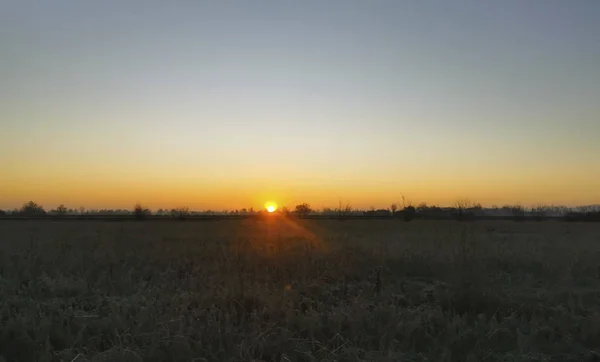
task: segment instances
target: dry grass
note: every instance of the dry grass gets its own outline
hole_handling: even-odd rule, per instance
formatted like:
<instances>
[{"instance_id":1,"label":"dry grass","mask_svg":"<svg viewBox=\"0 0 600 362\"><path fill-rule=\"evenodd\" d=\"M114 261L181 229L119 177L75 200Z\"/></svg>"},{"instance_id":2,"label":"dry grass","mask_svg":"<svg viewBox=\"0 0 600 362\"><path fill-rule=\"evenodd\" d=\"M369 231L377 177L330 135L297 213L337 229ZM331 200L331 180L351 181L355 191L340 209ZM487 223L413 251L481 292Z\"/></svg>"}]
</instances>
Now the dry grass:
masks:
<instances>
[{"instance_id":1,"label":"dry grass","mask_svg":"<svg viewBox=\"0 0 600 362\"><path fill-rule=\"evenodd\" d=\"M600 361L600 225L587 224L490 222L464 223L437 221L333 221L250 220L211 222L105 222L0 221L0 361L468 361Z\"/></svg>"}]
</instances>

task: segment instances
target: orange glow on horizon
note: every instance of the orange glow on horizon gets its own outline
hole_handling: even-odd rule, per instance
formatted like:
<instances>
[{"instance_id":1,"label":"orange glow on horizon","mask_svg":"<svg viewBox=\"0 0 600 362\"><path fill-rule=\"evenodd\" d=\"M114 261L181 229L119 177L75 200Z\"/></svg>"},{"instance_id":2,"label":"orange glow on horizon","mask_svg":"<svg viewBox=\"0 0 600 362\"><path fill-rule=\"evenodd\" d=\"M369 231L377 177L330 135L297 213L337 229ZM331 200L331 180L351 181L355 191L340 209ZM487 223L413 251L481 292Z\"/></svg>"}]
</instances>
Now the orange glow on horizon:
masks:
<instances>
[{"instance_id":1,"label":"orange glow on horizon","mask_svg":"<svg viewBox=\"0 0 600 362\"><path fill-rule=\"evenodd\" d=\"M70 208L103 209L132 209L136 201L153 210L186 206L195 211L210 210L262 209L266 212L270 205L275 206L275 213L284 205L293 210L296 205L306 202L316 209L339 207L339 203L361 209L386 208L393 203L401 203L401 193L415 205L425 201L428 205L450 206L458 199L466 198L487 206L520 203L524 205L548 204L572 206L598 204L597 179L600 175L597 168L580 174L573 169L554 175L543 173L521 172L525 175L488 173L476 174L447 175L435 178L433 174L420 174L411 178L406 177L400 191L396 181L400 176L375 180L354 175L347 176L353 183L344 184L337 178L328 179L324 177L313 180L295 179L290 176L268 177L211 178L204 176L181 175L174 172L162 178L148 170L147 178L141 181L137 180L132 173L110 173L105 176L90 174L90 170L82 169L83 174L23 173L16 172L0 180L0 189L7 191L0 196L0 209L20 208L29 199L51 210L61 204ZM572 186L576 179L577 187Z\"/></svg>"}]
</instances>

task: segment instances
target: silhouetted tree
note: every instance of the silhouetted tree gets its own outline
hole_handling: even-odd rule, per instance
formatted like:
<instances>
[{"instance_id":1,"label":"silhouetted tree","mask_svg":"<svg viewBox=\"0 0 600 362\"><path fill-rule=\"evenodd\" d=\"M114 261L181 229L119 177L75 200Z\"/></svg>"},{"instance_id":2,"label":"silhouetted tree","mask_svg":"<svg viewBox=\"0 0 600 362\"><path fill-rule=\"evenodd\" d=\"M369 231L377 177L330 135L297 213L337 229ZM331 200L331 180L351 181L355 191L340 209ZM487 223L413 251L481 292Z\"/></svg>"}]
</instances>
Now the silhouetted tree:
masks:
<instances>
[{"instance_id":1,"label":"silhouetted tree","mask_svg":"<svg viewBox=\"0 0 600 362\"><path fill-rule=\"evenodd\" d=\"M417 215L421 215L423 217L428 218L443 219L449 216L448 214L448 210L446 210L437 205L428 205L425 203L420 203L416 208Z\"/></svg>"},{"instance_id":2,"label":"silhouetted tree","mask_svg":"<svg viewBox=\"0 0 600 362\"><path fill-rule=\"evenodd\" d=\"M404 195L402 194L401 193L402 203L402 208L404 209L408 206L412 206L412 202L408 201L408 203Z\"/></svg>"},{"instance_id":3,"label":"silhouetted tree","mask_svg":"<svg viewBox=\"0 0 600 362\"><path fill-rule=\"evenodd\" d=\"M514 222L515 221L523 221L525 218L525 209L522 205L518 204L514 204L509 207L509 209L513 217Z\"/></svg>"},{"instance_id":4,"label":"silhouetted tree","mask_svg":"<svg viewBox=\"0 0 600 362\"><path fill-rule=\"evenodd\" d=\"M42 206L32 201L29 201L23 205L19 211L20 215L31 216L35 216L44 215L47 213L46 212Z\"/></svg>"},{"instance_id":5,"label":"silhouetted tree","mask_svg":"<svg viewBox=\"0 0 600 362\"><path fill-rule=\"evenodd\" d=\"M396 203L392 203L394 204L391 204L390 208L392 215L395 215L397 210L398 210L398 204Z\"/></svg>"},{"instance_id":6,"label":"silhouetted tree","mask_svg":"<svg viewBox=\"0 0 600 362\"><path fill-rule=\"evenodd\" d=\"M67 208L62 204L61 204L54 210L53 210L55 214L60 215L58 216L63 216L67 214Z\"/></svg>"},{"instance_id":7,"label":"silhouetted tree","mask_svg":"<svg viewBox=\"0 0 600 362\"><path fill-rule=\"evenodd\" d=\"M415 218L416 214L416 209L414 206L410 205L408 206L406 206L402 211L402 216L403 220L407 222L411 221Z\"/></svg>"},{"instance_id":8,"label":"silhouetted tree","mask_svg":"<svg viewBox=\"0 0 600 362\"><path fill-rule=\"evenodd\" d=\"M304 216L313 211L308 203L303 203L295 206L295 213L300 216Z\"/></svg>"},{"instance_id":9,"label":"silhouetted tree","mask_svg":"<svg viewBox=\"0 0 600 362\"><path fill-rule=\"evenodd\" d=\"M140 220L142 220L146 218L151 215L151 211L147 208L145 208L139 203L137 203L134 207L133 214L135 219Z\"/></svg>"},{"instance_id":10,"label":"silhouetted tree","mask_svg":"<svg viewBox=\"0 0 600 362\"><path fill-rule=\"evenodd\" d=\"M180 220L184 220L190 216L190 212L188 207L181 207L179 208L178 208L171 210L171 214L173 218L174 217Z\"/></svg>"},{"instance_id":11,"label":"silhouetted tree","mask_svg":"<svg viewBox=\"0 0 600 362\"><path fill-rule=\"evenodd\" d=\"M455 202L453 208L453 212L456 219L460 221L471 219L473 218L473 212L472 207L477 204L468 199L460 199Z\"/></svg>"}]
</instances>

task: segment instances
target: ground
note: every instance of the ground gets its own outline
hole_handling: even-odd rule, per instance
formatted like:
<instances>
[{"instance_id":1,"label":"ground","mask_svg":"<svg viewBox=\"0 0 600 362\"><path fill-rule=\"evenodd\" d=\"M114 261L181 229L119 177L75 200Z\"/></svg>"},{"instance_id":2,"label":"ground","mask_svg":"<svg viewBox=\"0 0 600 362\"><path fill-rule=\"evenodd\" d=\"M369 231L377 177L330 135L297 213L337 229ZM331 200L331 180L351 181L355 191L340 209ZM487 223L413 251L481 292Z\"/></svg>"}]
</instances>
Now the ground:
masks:
<instances>
[{"instance_id":1,"label":"ground","mask_svg":"<svg viewBox=\"0 0 600 362\"><path fill-rule=\"evenodd\" d=\"M0 221L0 361L434 361L600 361L600 224L552 222L479 222L371 220L299 220L268 218L263 220L118 222L84 221Z\"/></svg>"}]
</instances>

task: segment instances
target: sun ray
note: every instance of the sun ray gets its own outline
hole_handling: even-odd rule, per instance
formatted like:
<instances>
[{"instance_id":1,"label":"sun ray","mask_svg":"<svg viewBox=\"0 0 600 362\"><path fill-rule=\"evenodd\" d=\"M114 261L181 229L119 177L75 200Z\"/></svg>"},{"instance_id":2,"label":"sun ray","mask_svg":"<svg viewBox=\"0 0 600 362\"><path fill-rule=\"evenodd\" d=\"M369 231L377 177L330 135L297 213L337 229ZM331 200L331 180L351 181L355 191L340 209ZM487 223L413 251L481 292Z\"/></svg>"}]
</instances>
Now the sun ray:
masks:
<instances>
[{"instance_id":1,"label":"sun ray","mask_svg":"<svg viewBox=\"0 0 600 362\"><path fill-rule=\"evenodd\" d=\"M322 237L316 233L305 226L301 224L301 221L290 218L282 218L283 223L296 232L300 234L300 236L305 238L312 246L319 250L324 251L326 250L326 246Z\"/></svg>"}]
</instances>

